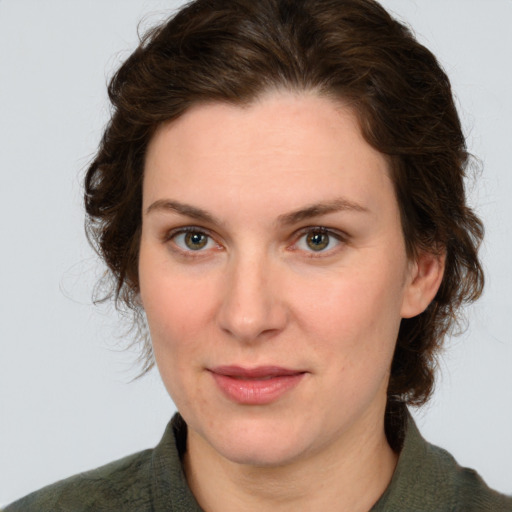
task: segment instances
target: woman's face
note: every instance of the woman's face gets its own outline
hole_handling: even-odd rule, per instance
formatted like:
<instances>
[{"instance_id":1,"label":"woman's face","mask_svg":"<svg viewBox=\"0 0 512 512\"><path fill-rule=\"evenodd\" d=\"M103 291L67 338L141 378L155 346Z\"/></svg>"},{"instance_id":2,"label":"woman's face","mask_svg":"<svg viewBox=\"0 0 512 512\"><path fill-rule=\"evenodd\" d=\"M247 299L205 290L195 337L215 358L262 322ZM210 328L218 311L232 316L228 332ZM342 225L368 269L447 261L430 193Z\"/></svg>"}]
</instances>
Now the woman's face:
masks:
<instances>
[{"instance_id":1,"label":"woman's face","mask_svg":"<svg viewBox=\"0 0 512 512\"><path fill-rule=\"evenodd\" d=\"M411 299L416 266L406 256L397 202L385 158L365 142L352 111L317 95L273 93L245 108L218 103L196 106L178 120L160 128L151 141L146 158L143 194L143 223L139 264L141 297L150 328L156 361L167 390L189 426L189 442L202 444L230 461L258 465L279 465L340 447L382 429L389 371L401 318L418 313Z\"/></svg>"}]
</instances>

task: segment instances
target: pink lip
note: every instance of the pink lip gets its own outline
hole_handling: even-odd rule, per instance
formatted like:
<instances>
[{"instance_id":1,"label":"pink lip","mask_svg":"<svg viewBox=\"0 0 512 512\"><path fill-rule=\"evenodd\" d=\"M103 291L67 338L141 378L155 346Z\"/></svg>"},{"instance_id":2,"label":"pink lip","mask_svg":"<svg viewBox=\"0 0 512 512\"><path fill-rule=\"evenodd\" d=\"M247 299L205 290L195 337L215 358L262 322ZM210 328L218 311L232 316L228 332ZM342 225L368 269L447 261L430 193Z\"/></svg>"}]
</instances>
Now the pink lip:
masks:
<instances>
[{"instance_id":1,"label":"pink lip","mask_svg":"<svg viewBox=\"0 0 512 512\"><path fill-rule=\"evenodd\" d=\"M278 367L272 366L266 366L254 368L245 368L237 366L220 366L209 370L213 377L222 392L231 400L239 404L250 405L264 405L273 402L300 383L306 372Z\"/></svg>"}]
</instances>

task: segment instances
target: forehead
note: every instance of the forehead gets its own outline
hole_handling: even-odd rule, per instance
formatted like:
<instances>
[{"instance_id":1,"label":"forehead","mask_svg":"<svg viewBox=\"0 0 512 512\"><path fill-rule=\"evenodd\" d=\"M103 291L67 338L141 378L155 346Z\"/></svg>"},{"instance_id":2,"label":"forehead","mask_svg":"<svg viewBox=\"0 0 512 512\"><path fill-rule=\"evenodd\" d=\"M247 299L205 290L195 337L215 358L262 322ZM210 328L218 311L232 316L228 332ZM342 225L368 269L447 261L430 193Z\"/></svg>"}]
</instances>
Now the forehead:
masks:
<instances>
[{"instance_id":1,"label":"forehead","mask_svg":"<svg viewBox=\"0 0 512 512\"><path fill-rule=\"evenodd\" d=\"M156 200L164 193L208 203L232 201L242 207L259 200L264 203L274 200L284 208L292 209L303 204L345 196L352 201L368 203L378 202L378 196L391 193L394 199L386 158L364 140L355 113L347 107L332 100L312 94L273 93L263 97L245 107L223 103L209 103L195 106L177 120L163 125L157 130L148 148L145 167L144 192L144 204Z\"/></svg>"}]
</instances>

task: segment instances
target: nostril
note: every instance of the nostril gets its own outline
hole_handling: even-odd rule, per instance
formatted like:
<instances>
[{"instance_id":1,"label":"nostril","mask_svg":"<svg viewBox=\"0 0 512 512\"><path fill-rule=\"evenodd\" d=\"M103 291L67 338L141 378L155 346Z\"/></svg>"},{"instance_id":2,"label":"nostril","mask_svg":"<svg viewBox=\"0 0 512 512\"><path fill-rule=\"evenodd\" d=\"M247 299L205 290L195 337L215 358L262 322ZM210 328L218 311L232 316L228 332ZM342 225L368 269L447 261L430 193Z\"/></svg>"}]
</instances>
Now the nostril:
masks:
<instances>
[{"instance_id":1,"label":"nostril","mask_svg":"<svg viewBox=\"0 0 512 512\"><path fill-rule=\"evenodd\" d=\"M274 335L284 328L286 321L285 309L281 300L280 291L276 280L271 278L271 262L266 254L262 253L260 247L242 254L238 254L233 260L231 267L226 274L222 295L218 311L218 324L220 328L231 336L243 342L253 342Z\"/></svg>"},{"instance_id":2,"label":"nostril","mask_svg":"<svg viewBox=\"0 0 512 512\"><path fill-rule=\"evenodd\" d=\"M286 323L286 315L283 306L275 301L269 301L261 300L258 302L238 302L234 304L227 302L223 303L219 313L219 325L222 330L241 341L250 342L266 337L279 332L283 329Z\"/></svg>"}]
</instances>

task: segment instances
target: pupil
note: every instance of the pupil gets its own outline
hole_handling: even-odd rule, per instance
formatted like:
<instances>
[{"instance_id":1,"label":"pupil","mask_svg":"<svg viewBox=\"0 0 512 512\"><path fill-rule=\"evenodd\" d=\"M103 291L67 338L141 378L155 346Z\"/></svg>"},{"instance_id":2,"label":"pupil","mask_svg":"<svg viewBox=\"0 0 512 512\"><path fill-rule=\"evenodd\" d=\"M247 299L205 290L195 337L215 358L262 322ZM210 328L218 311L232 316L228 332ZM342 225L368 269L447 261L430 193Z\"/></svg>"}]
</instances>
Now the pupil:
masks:
<instances>
[{"instance_id":1,"label":"pupil","mask_svg":"<svg viewBox=\"0 0 512 512\"><path fill-rule=\"evenodd\" d=\"M313 233L308 236L308 244L310 248L316 251L322 250L322 249L326 248L329 242L329 236L323 233Z\"/></svg>"},{"instance_id":2,"label":"pupil","mask_svg":"<svg viewBox=\"0 0 512 512\"><path fill-rule=\"evenodd\" d=\"M203 234L199 233L188 233L185 238L185 241L188 248L192 250L198 250L202 248L206 245L207 241L207 237Z\"/></svg>"}]
</instances>

